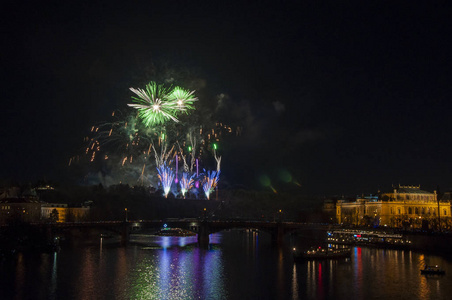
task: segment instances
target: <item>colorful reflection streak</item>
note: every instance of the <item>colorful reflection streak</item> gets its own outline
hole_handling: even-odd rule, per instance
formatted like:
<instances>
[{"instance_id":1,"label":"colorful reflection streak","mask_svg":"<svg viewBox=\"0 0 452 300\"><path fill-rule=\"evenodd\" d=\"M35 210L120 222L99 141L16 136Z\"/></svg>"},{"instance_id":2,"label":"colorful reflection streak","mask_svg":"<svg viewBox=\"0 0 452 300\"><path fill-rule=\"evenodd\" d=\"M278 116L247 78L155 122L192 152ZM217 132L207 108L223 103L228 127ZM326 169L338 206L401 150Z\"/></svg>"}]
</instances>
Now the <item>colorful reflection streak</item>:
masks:
<instances>
[{"instance_id":1,"label":"colorful reflection streak","mask_svg":"<svg viewBox=\"0 0 452 300\"><path fill-rule=\"evenodd\" d=\"M324 282L327 278L327 272L324 272L323 270L325 262L321 261L317 261L313 260L307 262L307 273L306 282L307 292L310 297L316 297L316 295L320 295L320 299L323 298L324 292Z\"/></svg>"},{"instance_id":2,"label":"colorful reflection streak","mask_svg":"<svg viewBox=\"0 0 452 300\"><path fill-rule=\"evenodd\" d=\"M224 287L223 263L221 250L215 248L208 250L198 248L196 244L196 238L163 237L155 240L160 249L152 249L152 257L148 253L140 263L130 283L133 287L130 294L125 296L131 299L227 299L226 289Z\"/></svg>"},{"instance_id":3,"label":"colorful reflection streak","mask_svg":"<svg viewBox=\"0 0 452 300\"><path fill-rule=\"evenodd\" d=\"M354 250L354 258L353 262L354 270L354 281L353 279L354 285L354 289L357 294L357 295L362 296L362 274L363 270L362 261L362 248L360 247L355 247Z\"/></svg>"},{"instance_id":4,"label":"colorful reflection streak","mask_svg":"<svg viewBox=\"0 0 452 300\"><path fill-rule=\"evenodd\" d=\"M55 254L20 254L10 261L0 259L0 299L339 299L449 299L452 292L449 276L452 272L452 264L448 258L408 251L372 248L354 248L350 259L322 261L305 261L294 264L291 251L271 246L271 235L249 231L236 230L210 235L211 244L208 250L198 247L196 237L159 237L142 234L131 235L131 244L121 248L114 239L101 239L94 245L75 244ZM420 269L427 265L439 265L447 271L444 277L421 276ZM307 243L311 239L306 239L299 242Z\"/></svg>"}]
</instances>

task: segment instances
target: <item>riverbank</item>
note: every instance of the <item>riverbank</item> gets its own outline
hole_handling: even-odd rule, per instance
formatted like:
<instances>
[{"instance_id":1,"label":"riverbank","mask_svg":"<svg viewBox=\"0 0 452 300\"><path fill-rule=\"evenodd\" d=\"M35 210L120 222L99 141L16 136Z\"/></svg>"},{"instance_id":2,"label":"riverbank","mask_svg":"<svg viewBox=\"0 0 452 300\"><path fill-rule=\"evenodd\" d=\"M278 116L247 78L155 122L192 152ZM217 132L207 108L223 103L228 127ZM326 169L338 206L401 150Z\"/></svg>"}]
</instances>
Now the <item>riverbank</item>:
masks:
<instances>
[{"instance_id":1,"label":"riverbank","mask_svg":"<svg viewBox=\"0 0 452 300\"><path fill-rule=\"evenodd\" d=\"M404 236L412 242L410 248L410 250L427 252L431 254L435 254L443 256L452 258L452 234L447 233L439 233L435 232L431 233L415 232L403 232Z\"/></svg>"}]
</instances>

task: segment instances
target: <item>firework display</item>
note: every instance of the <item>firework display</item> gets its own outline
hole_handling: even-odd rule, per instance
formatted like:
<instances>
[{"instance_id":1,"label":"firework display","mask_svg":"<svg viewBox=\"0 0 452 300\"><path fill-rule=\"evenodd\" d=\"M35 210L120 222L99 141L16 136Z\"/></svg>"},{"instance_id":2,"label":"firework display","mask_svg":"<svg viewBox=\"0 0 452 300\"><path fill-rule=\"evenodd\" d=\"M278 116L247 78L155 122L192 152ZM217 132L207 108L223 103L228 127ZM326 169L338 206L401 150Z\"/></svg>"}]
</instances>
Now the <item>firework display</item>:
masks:
<instances>
[{"instance_id":1,"label":"firework display","mask_svg":"<svg viewBox=\"0 0 452 300\"><path fill-rule=\"evenodd\" d=\"M83 155L73 156L69 161L69 165L83 165L88 173L84 180L93 184L101 183L105 185L120 184L138 185L152 187L151 191L162 189L163 196L168 197L171 193L176 197L188 198L199 197L209 199L210 194L218 184L220 171L221 158L218 154L219 145L222 135L237 135L240 131L239 127L234 133L231 127L219 122L215 123L210 120L211 115L198 113L193 105L198 100L193 91L186 90L178 86L169 88L151 81L144 89L130 89L134 94L133 99L136 104L127 104L134 109L124 111L114 111L111 116L113 120L96 125L91 128L90 135L85 138L86 146ZM210 166L217 170L200 173L200 166L206 169ZM182 113L186 115L179 121Z\"/></svg>"}]
</instances>

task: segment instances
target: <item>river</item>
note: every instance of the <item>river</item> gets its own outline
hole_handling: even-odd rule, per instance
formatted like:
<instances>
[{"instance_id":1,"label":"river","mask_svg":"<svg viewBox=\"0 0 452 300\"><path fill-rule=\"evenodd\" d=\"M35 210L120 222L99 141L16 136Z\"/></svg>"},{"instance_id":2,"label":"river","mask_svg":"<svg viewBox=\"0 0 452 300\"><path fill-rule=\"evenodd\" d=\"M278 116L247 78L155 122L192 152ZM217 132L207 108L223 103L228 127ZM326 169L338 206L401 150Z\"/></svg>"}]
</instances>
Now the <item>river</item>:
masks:
<instances>
[{"instance_id":1,"label":"river","mask_svg":"<svg viewBox=\"0 0 452 300\"><path fill-rule=\"evenodd\" d=\"M103 239L90 243L82 243L63 248L60 252L47 254L19 254L14 260L0 262L0 299L397 299L449 299L452 294L452 261L442 257L409 251L354 247L350 259L333 261L293 263L291 247L303 248L315 244L315 239L298 236L288 236L283 247L272 246L269 235L257 232L236 230L211 235L209 249L198 248L196 237L160 237L145 235L132 235L130 245L120 248L114 239ZM447 271L445 276L426 276L419 273L424 264L437 264Z\"/></svg>"}]
</instances>

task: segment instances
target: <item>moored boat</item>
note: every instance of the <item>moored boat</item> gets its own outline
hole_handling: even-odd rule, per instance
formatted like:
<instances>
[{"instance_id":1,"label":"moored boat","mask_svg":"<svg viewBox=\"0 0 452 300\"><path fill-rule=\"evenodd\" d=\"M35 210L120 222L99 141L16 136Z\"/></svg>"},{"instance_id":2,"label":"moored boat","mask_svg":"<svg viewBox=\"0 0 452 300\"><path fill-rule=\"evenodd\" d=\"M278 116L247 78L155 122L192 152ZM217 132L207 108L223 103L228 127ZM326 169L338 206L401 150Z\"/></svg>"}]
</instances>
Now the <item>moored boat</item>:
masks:
<instances>
[{"instance_id":1,"label":"moored boat","mask_svg":"<svg viewBox=\"0 0 452 300\"><path fill-rule=\"evenodd\" d=\"M428 275L445 275L445 270L439 269L441 268L437 265L433 266L425 266L424 269L421 269L421 274Z\"/></svg>"},{"instance_id":2,"label":"moored boat","mask_svg":"<svg viewBox=\"0 0 452 300\"><path fill-rule=\"evenodd\" d=\"M351 257L351 249L348 247L339 248L325 247L319 247L317 248L312 248L306 251L299 253L294 247L293 256L295 261L308 260L336 259L349 258Z\"/></svg>"},{"instance_id":3,"label":"moored boat","mask_svg":"<svg viewBox=\"0 0 452 300\"><path fill-rule=\"evenodd\" d=\"M354 245L361 246L378 247L398 249L407 249L411 246L411 242L402 235L400 234L391 233L379 231L361 230L349 230L346 229L342 230L329 231L327 234L328 235L326 241L331 244Z\"/></svg>"},{"instance_id":4,"label":"moored boat","mask_svg":"<svg viewBox=\"0 0 452 300\"><path fill-rule=\"evenodd\" d=\"M195 233L184 229L178 228L164 228L157 232L155 235L162 236L183 236L181 237L190 236L194 236L197 234Z\"/></svg>"}]
</instances>

